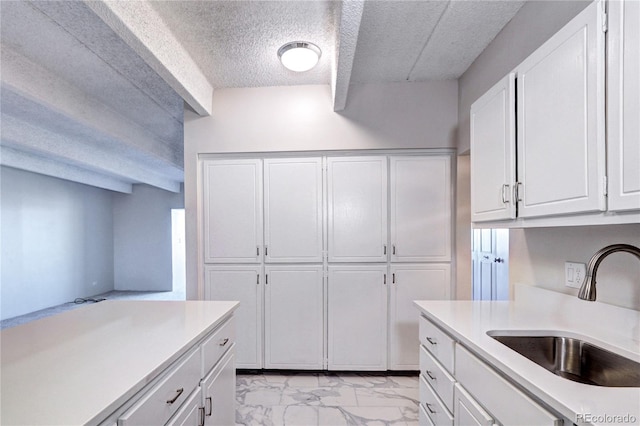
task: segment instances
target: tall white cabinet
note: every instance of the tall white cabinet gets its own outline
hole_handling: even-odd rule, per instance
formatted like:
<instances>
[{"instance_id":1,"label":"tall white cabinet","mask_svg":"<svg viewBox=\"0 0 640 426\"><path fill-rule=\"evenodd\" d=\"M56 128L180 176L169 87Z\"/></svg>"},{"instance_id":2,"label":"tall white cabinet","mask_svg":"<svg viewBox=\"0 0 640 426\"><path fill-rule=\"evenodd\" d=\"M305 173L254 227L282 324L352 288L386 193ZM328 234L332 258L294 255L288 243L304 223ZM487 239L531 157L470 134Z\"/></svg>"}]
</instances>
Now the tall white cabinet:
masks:
<instances>
[{"instance_id":1,"label":"tall white cabinet","mask_svg":"<svg viewBox=\"0 0 640 426\"><path fill-rule=\"evenodd\" d=\"M417 299L445 299L451 295L452 205L452 174L450 154L407 154L399 151L391 154L309 156L305 157L211 158L202 160L203 279L205 299L241 301L237 316L238 332L236 366L247 369L418 370L419 359L414 343L418 333L418 315L411 302Z\"/></svg>"}]
</instances>

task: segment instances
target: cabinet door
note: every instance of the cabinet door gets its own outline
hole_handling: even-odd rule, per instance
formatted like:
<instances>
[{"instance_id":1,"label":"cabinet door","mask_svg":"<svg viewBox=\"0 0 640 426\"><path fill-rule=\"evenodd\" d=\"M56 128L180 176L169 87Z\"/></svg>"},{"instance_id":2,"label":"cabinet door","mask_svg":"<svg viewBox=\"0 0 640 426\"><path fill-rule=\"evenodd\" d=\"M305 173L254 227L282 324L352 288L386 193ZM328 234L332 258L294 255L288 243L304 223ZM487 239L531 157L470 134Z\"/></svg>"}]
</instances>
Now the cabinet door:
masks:
<instances>
[{"instance_id":1,"label":"cabinet door","mask_svg":"<svg viewBox=\"0 0 640 426\"><path fill-rule=\"evenodd\" d=\"M382 265L372 265L370 266L330 266L328 281L328 369L333 370L387 370L387 267Z\"/></svg>"},{"instance_id":2,"label":"cabinet door","mask_svg":"<svg viewBox=\"0 0 640 426\"><path fill-rule=\"evenodd\" d=\"M391 260L401 262L446 261L451 260L451 207L452 199L450 158L437 156L405 156L390 158L390 201Z\"/></svg>"},{"instance_id":3,"label":"cabinet door","mask_svg":"<svg viewBox=\"0 0 640 426\"><path fill-rule=\"evenodd\" d=\"M609 6L608 59L608 139L609 211L640 210L640 119L640 64L640 1L611 1Z\"/></svg>"},{"instance_id":4,"label":"cabinet door","mask_svg":"<svg viewBox=\"0 0 640 426\"><path fill-rule=\"evenodd\" d=\"M261 259L263 226L262 221L262 167L261 160L240 160L208 160L203 162L204 183L203 187L204 213L204 245L205 263L259 263Z\"/></svg>"},{"instance_id":5,"label":"cabinet door","mask_svg":"<svg viewBox=\"0 0 640 426\"><path fill-rule=\"evenodd\" d=\"M383 262L387 260L387 157L340 157L327 159L328 177L328 225L329 231L328 240L329 262Z\"/></svg>"},{"instance_id":6,"label":"cabinet door","mask_svg":"<svg viewBox=\"0 0 640 426\"><path fill-rule=\"evenodd\" d=\"M235 425L236 396L235 353L233 347L220 361L220 362L203 381L202 385L202 389L204 400L204 425Z\"/></svg>"},{"instance_id":7,"label":"cabinet door","mask_svg":"<svg viewBox=\"0 0 640 426\"><path fill-rule=\"evenodd\" d=\"M322 232L322 158L264 159L264 170L265 198L264 202L265 236L265 262L271 263L278 262L322 262L323 239Z\"/></svg>"},{"instance_id":8,"label":"cabinet door","mask_svg":"<svg viewBox=\"0 0 640 426\"><path fill-rule=\"evenodd\" d=\"M523 62L517 69L518 136L517 143L519 195L518 216L529 217L605 210L605 143L604 120L604 51L603 13L604 1L597 1L591 4Z\"/></svg>"},{"instance_id":9,"label":"cabinet door","mask_svg":"<svg viewBox=\"0 0 640 426\"><path fill-rule=\"evenodd\" d=\"M389 369L396 370L419 370L419 353L416 349L416 344L419 340L419 313L413 304L413 300L445 300L450 298L450 264L426 264L422 265L391 265L389 340Z\"/></svg>"},{"instance_id":10,"label":"cabinet door","mask_svg":"<svg viewBox=\"0 0 640 426\"><path fill-rule=\"evenodd\" d=\"M470 113L471 175L471 205L473 222L512 219L516 217L516 206L512 199L512 186L515 182L516 159L515 150L516 145L515 106L515 73L510 73L480 98L472 104Z\"/></svg>"},{"instance_id":11,"label":"cabinet door","mask_svg":"<svg viewBox=\"0 0 640 426\"><path fill-rule=\"evenodd\" d=\"M265 368L286 369L323 369L323 269L322 265L300 266L283 266L265 266Z\"/></svg>"},{"instance_id":12,"label":"cabinet door","mask_svg":"<svg viewBox=\"0 0 640 426\"><path fill-rule=\"evenodd\" d=\"M456 383L454 387L454 426L493 426L494 422L493 418L458 384Z\"/></svg>"},{"instance_id":13,"label":"cabinet door","mask_svg":"<svg viewBox=\"0 0 640 426\"><path fill-rule=\"evenodd\" d=\"M205 300L239 301L240 305L234 314L237 332L236 339L237 367L251 369L262 368L262 327L263 279L261 275L261 266L252 265L244 266L205 266Z\"/></svg>"}]
</instances>

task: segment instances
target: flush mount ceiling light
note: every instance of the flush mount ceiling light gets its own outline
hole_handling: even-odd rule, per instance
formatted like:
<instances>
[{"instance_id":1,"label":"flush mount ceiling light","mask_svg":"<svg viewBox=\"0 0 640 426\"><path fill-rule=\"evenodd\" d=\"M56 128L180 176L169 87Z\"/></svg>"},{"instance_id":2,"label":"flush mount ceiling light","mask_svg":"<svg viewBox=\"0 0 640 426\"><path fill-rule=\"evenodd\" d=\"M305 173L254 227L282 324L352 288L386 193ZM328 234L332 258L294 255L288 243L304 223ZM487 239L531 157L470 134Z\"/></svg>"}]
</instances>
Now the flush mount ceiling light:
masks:
<instances>
[{"instance_id":1,"label":"flush mount ceiling light","mask_svg":"<svg viewBox=\"0 0 640 426\"><path fill-rule=\"evenodd\" d=\"M297 72L303 72L312 69L318 62L321 55L321 50L314 44L307 42L297 41L295 42L290 42L282 46L278 51L278 56L282 64L288 69Z\"/></svg>"}]
</instances>

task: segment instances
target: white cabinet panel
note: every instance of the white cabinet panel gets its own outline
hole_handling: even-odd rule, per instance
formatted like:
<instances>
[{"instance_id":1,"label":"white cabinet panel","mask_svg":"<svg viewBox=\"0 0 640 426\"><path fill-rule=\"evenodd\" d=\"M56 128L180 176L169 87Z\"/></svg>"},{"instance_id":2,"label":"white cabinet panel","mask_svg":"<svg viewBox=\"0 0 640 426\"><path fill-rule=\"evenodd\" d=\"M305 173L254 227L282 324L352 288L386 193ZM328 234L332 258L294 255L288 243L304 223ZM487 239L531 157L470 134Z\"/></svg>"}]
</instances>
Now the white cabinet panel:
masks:
<instances>
[{"instance_id":1,"label":"white cabinet panel","mask_svg":"<svg viewBox=\"0 0 640 426\"><path fill-rule=\"evenodd\" d=\"M519 192L518 216L529 217L606 210L604 187L605 166L604 101L604 39L602 12L604 2L598 1L591 4L517 67L517 115L518 121L517 144Z\"/></svg>"},{"instance_id":2,"label":"white cabinet panel","mask_svg":"<svg viewBox=\"0 0 640 426\"><path fill-rule=\"evenodd\" d=\"M232 349L225 356L218 365L202 382L202 390L204 401L203 407L204 425L235 425L236 388L235 365L235 354Z\"/></svg>"},{"instance_id":3,"label":"white cabinet panel","mask_svg":"<svg viewBox=\"0 0 640 426\"><path fill-rule=\"evenodd\" d=\"M402 262L447 261L451 259L451 198L452 191L450 158L443 156L399 156L390 158L390 201L391 261Z\"/></svg>"},{"instance_id":4,"label":"white cabinet panel","mask_svg":"<svg viewBox=\"0 0 640 426\"><path fill-rule=\"evenodd\" d=\"M265 262L271 263L276 262L322 262L322 249L323 245L322 230L322 157L314 158L264 159L264 194L265 246Z\"/></svg>"},{"instance_id":5,"label":"white cabinet panel","mask_svg":"<svg viewBox=\"0 0 640 426\"><path fill-rule=\"evenodd\" d=\"M265 266L265 368L284 369L323 369L323 309L323 266Z\"/></svg>"},{"instance_id":6,"label":"white cabinet panel","mask_svg":"<svg viewBox=\"0 0 640 426\"><path fill-rule=\"evenodd\" d=\"M512 187L516 180L516 161L515 148L516 144L515 133L516 129L515 120L516 107L515 100L515 73L510 73L493 87L484 95L472 104L470 115L471 161L471 197L472 221L477 222L483 221L512 219L516 217L516 207L512 199Z\"/></svg>"},{"instance_id":7,"label":"white cabinet panel","mask_svg":"<svg viewBox=\"0 0 640 426\"><path fill-rule=\"evenodd\" d=\"M419 370L419 354L416 348L416 342L419 338L419 313L413 304L413 300L445 300L450 298L450 264L424 264L420 265L392 265L390 269L391 274L390 293L389 340L389 370Z\"/></svg>"},{"instance_id":8,"label":"white cabinet panel","mask_svg":"<svg viewBox=\"0 0 640 426\"><path fill-rule=\"evenodd\" d=\"M640 51L640 1L610 1L609 6L608 63L608 147L609 209L613 211L636 210L640 209Z\"/></svg>"},{"instance_id":9,"label":"white cabinet panel","mask_svg":"<svg viewBox=\"0 0 640 426\"><path fill-rule=\"evenodd\" d=\"M205 263L260 263L263 242L262 201L262 160L240 160L207 160L203 162L204 186L204 249Z\"/></svg>"},{"instance_id":10,"label":"white cabinet panel","mask_svg":"<svg viewBox=\"0 0 640 426\"><path fill-rule=\"evenodd\" d=\"M328 256L329 262L383 262L387 260L387 157L339 157L327 159L328 175Z\"/></svg>"},{"instance_id":11,"label":"white cabinet panel","mask_svg":"<svg viewBox=\"0 0 640 426\"><path fill-rule=\"evenodd\" d=\"M387 370L387 267L382 265L371 265L369 266L330 266L328 281L328 366L330 370Z\"/></svg>"},{"instance_id":12,"label":"white cabinet panel","mask_svg":"<svg viewBox=\"0 0 640 426\"><path fill-rule=\"evenodd\" d=\"M459 384L455 384L454 391L454 426L493 426L495 421Z\"/></svg>"},{"instance_id":13,"label":"white cabinet panel","mask_svg":"<svg viewBox=\"0 0 640 426\"><path fill-rule=\"evenodd\" d=\"M234 314L236 323L236 359L237 367L251 369L262 368L262 329L263 279L261 275L262 267L257 265L248 265L244 266L205 266L205 300L219 300L240 301L240 306Z\"/></svg>"}]
</instances>

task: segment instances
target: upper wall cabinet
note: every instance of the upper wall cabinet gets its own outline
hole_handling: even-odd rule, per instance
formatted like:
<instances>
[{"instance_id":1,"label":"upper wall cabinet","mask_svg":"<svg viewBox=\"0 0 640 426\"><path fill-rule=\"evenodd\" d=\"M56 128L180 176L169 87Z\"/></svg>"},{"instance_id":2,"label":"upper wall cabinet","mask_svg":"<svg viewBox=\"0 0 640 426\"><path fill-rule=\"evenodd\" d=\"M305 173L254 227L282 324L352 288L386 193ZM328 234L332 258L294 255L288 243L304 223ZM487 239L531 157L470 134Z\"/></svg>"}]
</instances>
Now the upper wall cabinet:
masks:
<instances>
[{"instance_id":1,"label":"upper wall cabinet","mask_svg":"<svg viewBox=\"0 0 640 426\"><path fill-rule=\"evenodd\" d=\"M387 258L387 157L368 156L370 157L331 157L327 159L328 205L328 262L385 262Z\"/></svg>"},{"instance_id":2,"label":"upper wall cabinet","mask_svg":"<svg viewBox=\"0 0 640 426\"><path fill-rule=\"evenodd\" d=\"M390 203L391 262L414 262L451 261L451 209L452 191L450 157L446 156L391 156L390 161Z\"/></svg>"},{"instance_id":3,"label":"upper wall cabinet","mask_svg":"<svg viewBox=\"0 0 640 426\"><path fill-rule=\"evenodd\" d=\"M264 180L265 262L276 263L322 262L323 249L322 228L322 157L310 158L264 159Z\"/></svg>"},{"instance_id":4,"label":"upper wall cabinet","mask_svg":"<svg viewBox=\"0 0 640 426\"><path fill-rule=\"evenodd\" d=\"M213 160L204 162L204 249L205 263L260 263L263 243L262 198L262 161L254 159L239 159L235 160Z\"/></svg>"},{"instance_id":5,"label":"upper wall cabinet","mask_svg":"<svg viewBox=\"0 0 640 426\"><path fill-rule=\"evenodd\" d=\"M598 1L590 5L517 67L517 119L518 215L522 217L531 217L605 210L605 140L604 103L605 39L603 13L604 2Z\"/></svg>"},{"instance_id":6,"label":"upper wall cabinet","mask_svg":"<svg viewBox=\"0 0 640 426\"><path fill-rule=\"evenodd\" d=\"M609 5L608 58L608 159L609 181L609 210L616 211L635 210L640 209L640 59L640 1L611 1Z\"/></svg>"},{"instance_id":7,"label":"upper wall cabinet","mask_svg":"<svg viewBox=\"0 0 640 426\"><path fill-rule=\"evenodd\" d=\"M512 219L516 217L516 206L511 200L512 188L516 180L515 159L515 73L510 73L471 106L470 117L471 139L471 193L472 221L479 221Z\"/></svg>"}]
</instances>

